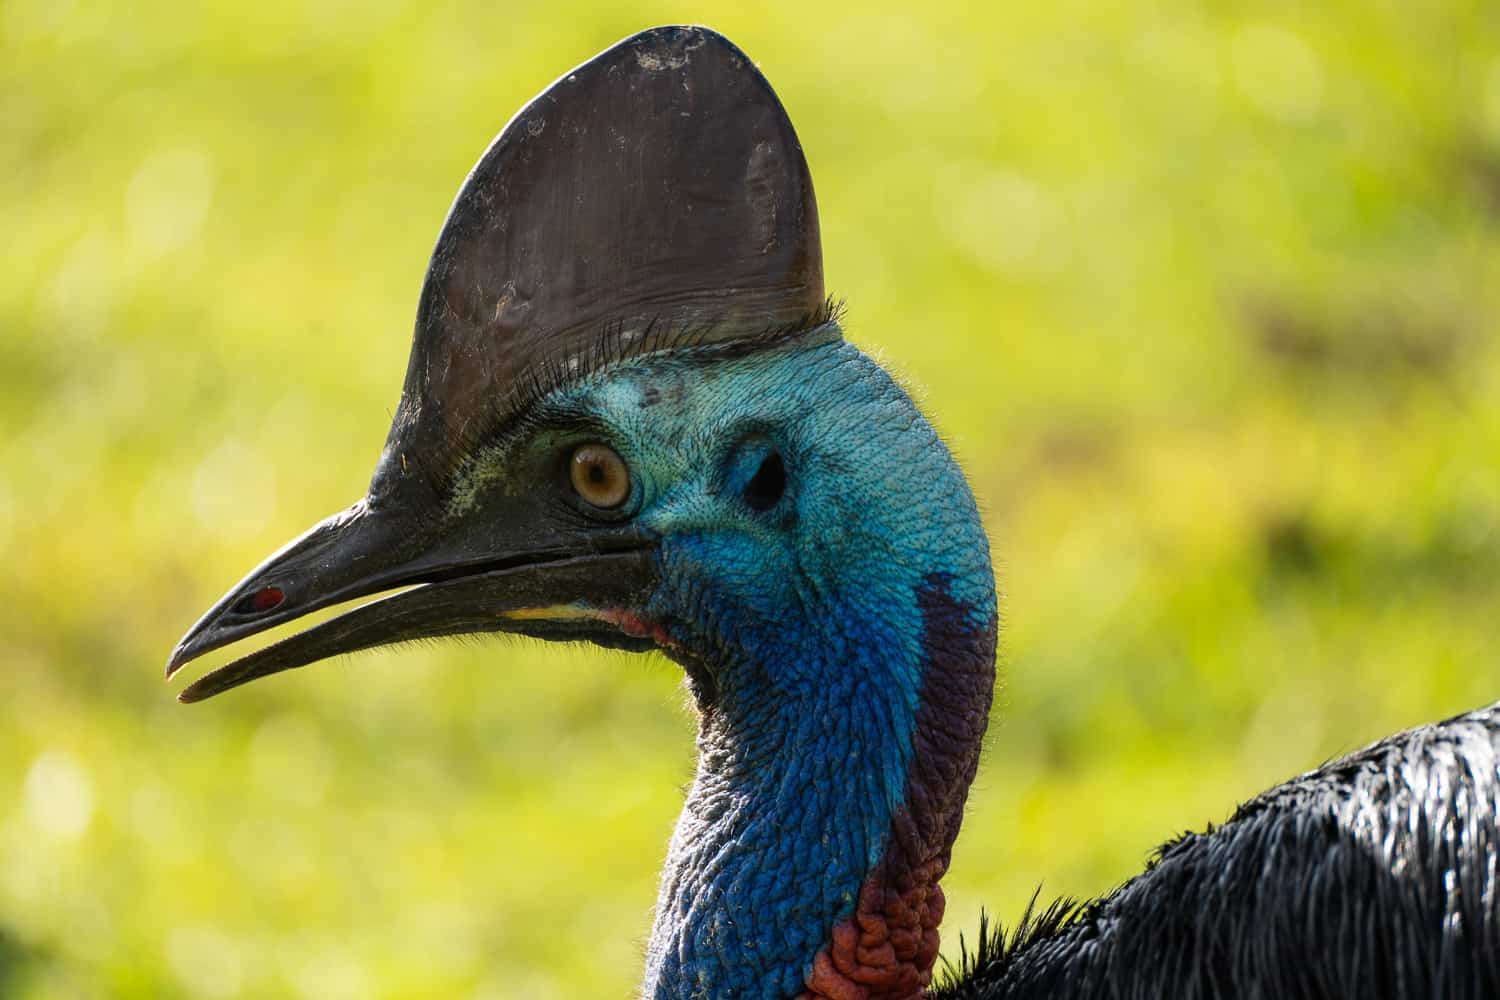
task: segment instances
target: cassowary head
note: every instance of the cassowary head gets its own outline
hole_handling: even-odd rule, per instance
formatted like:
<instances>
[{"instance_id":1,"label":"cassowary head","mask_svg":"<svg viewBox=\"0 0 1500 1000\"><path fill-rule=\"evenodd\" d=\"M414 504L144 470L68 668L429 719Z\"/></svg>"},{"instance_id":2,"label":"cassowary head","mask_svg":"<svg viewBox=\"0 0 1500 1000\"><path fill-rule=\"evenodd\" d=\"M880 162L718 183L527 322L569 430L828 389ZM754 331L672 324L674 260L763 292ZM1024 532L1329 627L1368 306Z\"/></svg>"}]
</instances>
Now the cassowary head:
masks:
<instances>
[{"instance_id":1,"label":"cassowary head","mask_svg":"<svg viewBox=\"0 0 1500 1000\"><path fill-rule=\"evenodd\" d=\"M661 28L632 37L561 78L512 120L474 169L452 206L426 275L402 400L366 497L273 554L206 614L173 651L168 674L204 653L335 603L397 591L226 665L188 686L181 698L195 702L255 678L355 650L420 638L496 631L665 653L684 667L700 712L699 773L671 846L647 962L647 996L913 996L929 979L943 905L939 888L974 767L991 693L996 607L987 545L965 480L929 424L885 371L845 341L824 293L816 205L800 144L771 88L739 49L707 29Z\"/></svg>"}]
</instances>

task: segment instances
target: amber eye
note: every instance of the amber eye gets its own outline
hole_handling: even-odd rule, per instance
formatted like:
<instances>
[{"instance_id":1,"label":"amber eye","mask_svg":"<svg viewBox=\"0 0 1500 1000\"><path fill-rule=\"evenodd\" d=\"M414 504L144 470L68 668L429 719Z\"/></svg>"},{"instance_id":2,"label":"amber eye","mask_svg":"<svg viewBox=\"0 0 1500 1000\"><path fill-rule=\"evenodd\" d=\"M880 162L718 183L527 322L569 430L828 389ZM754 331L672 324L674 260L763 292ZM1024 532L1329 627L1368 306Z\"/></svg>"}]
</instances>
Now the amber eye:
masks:
<instances>
[{"instance_id":1,"label":"amber eye","mask_svg":"<svg viewBox=\"0 0 1500 1000\"><path fill-rule=\"evenodd\" d=\"M573 487L580 497L593 506L607 509L619 506L629 496L630 484L629 474L624 462L614 450L605 445L594 443L580 446L573 452L570 462L570 474Z\"/></svg>"}]
</instances>

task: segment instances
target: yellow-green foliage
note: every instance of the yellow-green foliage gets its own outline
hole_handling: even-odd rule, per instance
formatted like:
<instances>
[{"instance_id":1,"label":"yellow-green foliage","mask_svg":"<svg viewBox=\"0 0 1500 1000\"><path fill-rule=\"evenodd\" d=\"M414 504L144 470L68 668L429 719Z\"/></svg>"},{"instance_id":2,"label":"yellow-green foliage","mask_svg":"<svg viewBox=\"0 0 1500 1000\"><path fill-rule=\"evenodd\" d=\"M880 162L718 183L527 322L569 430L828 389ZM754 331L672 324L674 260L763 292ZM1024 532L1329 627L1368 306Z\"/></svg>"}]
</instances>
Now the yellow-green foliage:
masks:
<instances>
[{"instance_id":1,"label":"yellow-green foliage","mask_svg":"<svg viewBox=\"0 0 1500 1000\"><path fill-rule=\"evenodd\" d=\"M683 19L715 24L760 61L800 128L818 188L830 289L848 298L850 334L903 372L952 442L985 502L1006 595L1005 674L989 751L950 878L950 947L983 903L1012 920L1030 893L1097 893L1132 872L1163 836L1225 816L1236 800L1340 750L1500 695L1500 4L1464 2L926 4L585 2L132 4L7 0L0 9L0 996L28 997L627 997L636 978L658 863L691 762L691 719L667 661L504 642L404 649L282 676L200 707L177 707L158 673L176 636L231 583L288 536L360 496L399 390L418 285L440 220L465 171L515 108L566 68L640 26Z\"/></svg>"}]
</instances>

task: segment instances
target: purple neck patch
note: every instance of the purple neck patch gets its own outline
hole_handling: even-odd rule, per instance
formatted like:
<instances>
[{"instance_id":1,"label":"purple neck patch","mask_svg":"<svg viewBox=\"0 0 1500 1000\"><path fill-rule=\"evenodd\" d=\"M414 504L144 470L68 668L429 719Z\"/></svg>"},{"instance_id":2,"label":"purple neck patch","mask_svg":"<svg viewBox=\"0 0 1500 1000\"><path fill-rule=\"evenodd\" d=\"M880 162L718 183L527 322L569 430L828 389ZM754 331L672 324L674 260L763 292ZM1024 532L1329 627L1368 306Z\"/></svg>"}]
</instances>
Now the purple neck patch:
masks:
<instances>
[{"instance_id":1,"label":"purple neck patch","mask_svg":"<svg viewBox=\"0 0 1500 1000\"><path fill-rule=\"evenodd\" d=\"M945 903L939 880L946 871L962 819L968 789L975 775L993 694L997 623L993 611L981 625L978 612L953 596L948 574L929 574L917 596L924 623L924 670L904 806L894 814L882 857L862 887L855 913L832 926L830 943L818 952L798 1000L916 1000L931 983Z\"/></svg>"}]
</instances>

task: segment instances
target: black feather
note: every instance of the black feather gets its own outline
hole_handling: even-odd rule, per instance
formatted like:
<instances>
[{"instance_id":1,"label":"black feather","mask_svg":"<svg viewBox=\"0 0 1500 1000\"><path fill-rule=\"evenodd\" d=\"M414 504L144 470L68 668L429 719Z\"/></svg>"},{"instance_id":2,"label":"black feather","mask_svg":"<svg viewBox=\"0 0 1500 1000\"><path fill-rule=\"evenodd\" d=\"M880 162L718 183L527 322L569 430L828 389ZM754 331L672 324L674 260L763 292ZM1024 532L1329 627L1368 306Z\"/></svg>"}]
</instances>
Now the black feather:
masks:
<instances>
[{"instance_id":1,"label":"black feather","mask_svg":"<svg viewBox=\"0 0 1500 1000\"><path fill-rule=\"evenodd\" d=\"M1106 896L1084 905L1062 899L1036 915L1036 897L1011 935L982 923L977 952L961 951L960 968L934 993L934 1000L997 1000L1001 998L1296 998L1500 998L1500 709L1498 705L1394 736L1278 786L1241 806L1223 826L1182 836L1161 847L1146 871Z\"/></svg>"},{"instance_id":2,"label":"black feather","mask_svg":"<svg viewBox=\"0 0 1500 1000\"><path fill-rule=\"evenodd\" d=\"M1056 898L1038 913L1037 906L1041 891L1039 886L1034 892L1020 920L1009 934L1002 923L996 922L992 925L988 913L981 910L976 948L971 954L962 935L959 941L959 963L956 967L944 957L942 974L930 1000L969 1000L986 996L985 989L1001 983L1010 964L1016 957L1034 944L1054 936L1088 911L1087 905L1069 897Z\"/></svg>"}]
</instances>

